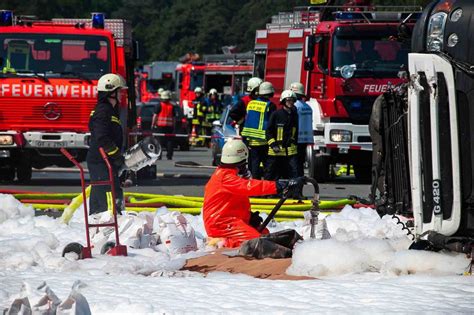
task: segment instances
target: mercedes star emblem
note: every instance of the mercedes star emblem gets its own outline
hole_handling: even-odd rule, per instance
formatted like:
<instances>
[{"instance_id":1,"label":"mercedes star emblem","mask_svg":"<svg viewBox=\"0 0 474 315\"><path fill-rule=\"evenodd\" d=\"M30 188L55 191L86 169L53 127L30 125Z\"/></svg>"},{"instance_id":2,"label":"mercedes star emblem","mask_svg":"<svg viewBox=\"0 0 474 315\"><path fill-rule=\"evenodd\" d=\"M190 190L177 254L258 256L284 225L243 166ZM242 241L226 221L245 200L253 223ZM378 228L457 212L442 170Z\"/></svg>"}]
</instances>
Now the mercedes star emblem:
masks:
<instances>
[{"instance_id":1,"label":"mercedes star emblem","mask_svg":"<svg viewBox=\"0 0 474 315\"><path fill-rule=\"evenodd\" d=\"M57 103L49 102L44 105L44 112L43 116L48 120L56 120L61 117L61 111L59 106Z\"/></svg>"}]
</instances>

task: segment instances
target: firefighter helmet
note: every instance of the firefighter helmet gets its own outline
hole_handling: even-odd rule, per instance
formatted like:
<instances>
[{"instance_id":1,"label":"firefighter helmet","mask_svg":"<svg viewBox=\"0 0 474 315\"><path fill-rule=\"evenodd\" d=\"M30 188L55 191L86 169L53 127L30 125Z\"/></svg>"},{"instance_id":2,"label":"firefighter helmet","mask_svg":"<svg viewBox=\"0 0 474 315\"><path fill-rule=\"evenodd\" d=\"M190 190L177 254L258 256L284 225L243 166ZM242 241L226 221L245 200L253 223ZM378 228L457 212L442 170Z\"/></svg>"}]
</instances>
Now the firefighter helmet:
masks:
<instances>
[{"instance_id":1,"label":"firefighter helmet","mask_svg":"<svg viewBox=\"0 0 474 315\"><path fill-rule=\"evenodd\" d=\"M221 162L225 164L235 164L243 162L247 160L249 153L247 147L241 139L229 139L223 147L222 151Z\"/></svg>"},{"instance_id":2,"label":"firefighter helmet","mask_svg":"<svg viewBox=\"0 0 474 315\"><path fill-rule=\"evenodd\" d=\"M263 96L268 95L270 95L274 93L274 88L271 82L265 81L259 85L259 87L258 94Z\"/></svg>"},{"instance_id":3,"label":"firefighter helmet","mask_svg":"<svg viewBox=\"0 0 474 315\"><path fill-rule=\"evenodd\" d=\"M127 86L125 81L123 77L117 74L110 73L104 75L99 78L97 86L97 91L100 92L112 92L118 89L127 89Z\"/></svg>"},{"instance_id":4,"label":"firefighter helmet","mask_svg":"<svg viewBox=\"0 0 474 315\"><path fill-rule=\"evenodd\" d=\"M158 90L158 94L161 95L161 93L165 91L163 88L159 88Z\"/></svg>"},{"instance_id":5,"label":"firefighter helmet","mask_svg":"<svg viewBox=\"0 0 474 315\"><path fill-rule=\"evenodd\" d=\"M305 95L304 87L302 83L298 82L292 82L290 86L290 90L294 92L295 94L300 95Z\"/></svg>"},{"instance_id":6,"label":"firefighter helmet","mask_svg":"<svg viewBox=\"0 0 474 315\"><path fill-rule=\"evenodd\" d=\"M291 90L287 90L283 91L280 97L280 103L283 103L288 98L295 100L296 100L296 94Z\"/></svg>"},{"instance_id":7,"label":"firefighter helmet","mask_svg":"<svg viewBox=\"0 0 474 315\"><path fill-rule=\"evenodd\" d=\"M166 90L162 91L160 94L160 98L163 100L167 100L171 99L171 95L170 91Z\"/></svg>"},{"instance_id":8,"label":"firefighter helmet","mask_svg":"<svg viewBox=\"0 0 474 315\"><path fill-rule=\"evenodd\" d=\"M249 79L247 83L247 92L252 92L257 88L258 88L262 81L260 78L256 77L253 77Z\"/></svg>"},{"instance_id":9,"label":"firefighter helmet","mask_svg":"<svg viewBox=\"0 0 474 315\"><path fill-rule=\"evenodd\" d=\"M194 89L194 93L203 93L203 89L201 87L197 87Z\"/></svg>"},{"instance_id":10,"label":"firefighter helmet","mask_svg":"<svg viewBox=\"0 0 474 315\"><path fill-rule=\"evenodd\" d=\"M214 95L212 94L217 95L218 94L217 90L214 88L212 88L211 90L210 88L209 95Z\"/></svg>"}]
</instances>

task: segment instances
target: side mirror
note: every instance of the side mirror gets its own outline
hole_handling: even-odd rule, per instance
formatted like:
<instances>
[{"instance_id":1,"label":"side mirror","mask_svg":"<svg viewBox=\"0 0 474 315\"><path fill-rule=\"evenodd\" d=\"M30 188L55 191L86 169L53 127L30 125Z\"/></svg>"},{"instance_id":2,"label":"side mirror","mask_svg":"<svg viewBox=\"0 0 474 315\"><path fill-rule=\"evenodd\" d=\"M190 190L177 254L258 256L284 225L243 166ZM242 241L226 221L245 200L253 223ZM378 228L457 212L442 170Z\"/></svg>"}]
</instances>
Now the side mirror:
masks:
<instances>
[{"instance_id":1,"label":"side mirror","mask_svg":"<svg viewBox=\"0 0 474 315\"><path fill-rule=\"evenodd\" d=\"M313 58L315 53L315 45L321 41L323 36L309 35L305 38L305 46L304 57L307 58Z\"/></svg>"}]
</instances>

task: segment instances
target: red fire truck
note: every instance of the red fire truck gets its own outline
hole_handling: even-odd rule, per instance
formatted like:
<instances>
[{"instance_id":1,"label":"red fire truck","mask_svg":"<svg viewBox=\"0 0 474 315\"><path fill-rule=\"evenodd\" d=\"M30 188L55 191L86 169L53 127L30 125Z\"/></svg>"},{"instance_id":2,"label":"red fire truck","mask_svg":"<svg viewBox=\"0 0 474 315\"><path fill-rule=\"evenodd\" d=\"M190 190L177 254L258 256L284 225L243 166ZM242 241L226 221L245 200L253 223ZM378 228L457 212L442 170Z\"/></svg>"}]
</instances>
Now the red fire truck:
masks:
<instances>
[{"instance_id":1,"label":"red fire truck","mask_svg":"<svg viewBox=\"0 0 474 315\"><path fill-rule=\"evenodd\" d=\"M178 95L180 103L186 116L192 118L194 107L192 103L195 97L194 90L197 87L202 87L206 93L212 88L217 89L218 93L224 96L224 102L231 102L231 96L239 92L243 91L245 84L252 75L253 69L253 55L243 53L241 54L235 54L203 55L204 62L194 62L179 64L176 68L178 82L176 94Z\"/></svg>"},{"instance_id":2,"label":"red fire truck","mask_svg":"<svg viewBox=\"0 0 474 315\"><path fill-rule=\"evenodd\" d=\"M420 7L376 7L343 5L345 6L331 6L295 8L293 12L284 12L272 17L272 21L262 30L257 30L256 34L254 67L256 75L273 83L276 91L275 98L294 81L305 83L310 104L313 110L313 126L315 145L307 149L311 175L322 183L330 177L331 164L340 163L353 165L356 177L367 182L370 178L371 156L372 145L368 129L368 124L374 100L392 84L397 84L402 81L398 76L399 71L406 67L410 44L400 40L399 32L401 23L411 29Z\"/></svg>"},{"instance_id":3,"label":"red fire truck","mask_svg":"<svg viewBox=\"0 0 474 315\"><path fill-rule=\"evenodd\" d=\"M190 63L185 63L177 65L176 69L178 82L177 89L177 94L179 97L179 101L180 105L183 110L184 114L188 119L192 119L194 110L194 106L192 102L195 98L194 89L197 87L203 87L205 66L203 62L192 62Z\"/></svg>"},{"instance_id":4,"label":"red fire truck","mask_svg":"<svg viewBox=\"0 0 474 315\"><path fill-rule=\"evenodd\" d=\"M1 11L0 30L0 62L2 69L0 76L0 175L3 180L12 181L15 177L20 181L30 180L32 173L32 167L40 169L52 165L68 167L72 165L58 150L62 147L68 148L78 161L84 161L87 151L89 138L88 127L89 116L96 103L96 84L99 77L106 73L117 73L126 78L128 86L133 86L133 69L134 53L130 23L124 20L105 20L103 14L96 13L92 15L92 19L54 19L50 21L36 21L14 17L11 11ZM130 88L127 100L122 101L121 118L125 134L128 127L135 122L134 89Z\"/></svg>"}]
</instances>

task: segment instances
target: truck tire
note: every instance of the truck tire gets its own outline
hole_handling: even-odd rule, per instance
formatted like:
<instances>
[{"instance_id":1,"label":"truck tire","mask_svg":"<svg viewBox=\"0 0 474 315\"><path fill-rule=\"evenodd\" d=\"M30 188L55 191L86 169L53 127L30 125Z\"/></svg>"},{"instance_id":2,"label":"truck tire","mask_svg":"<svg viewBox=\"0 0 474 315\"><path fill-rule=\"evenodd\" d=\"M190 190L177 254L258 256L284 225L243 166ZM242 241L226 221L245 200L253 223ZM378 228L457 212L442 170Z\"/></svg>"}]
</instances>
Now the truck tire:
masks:
<instances>
[{"instance_id":1,"label":"truck tire","mask_svg":"<svg viewBox=\"0 0 474 315\"><path fill-rule=\"evenodd\" d=\"M330 164L329 157L327 156L316 155L313 159L313 166L312 175L315 180L319 183L323 183L328 181L330 177Z\"/></svg>"},{"instance_id":2,"label":"truck tire","mask_svg":"<svg viewBox=\"0 0 474 315\"><path fill-rule=\"evenodd\" d=\"M11 182L13 182L15 178L15 169L13 166L10 166L0 169L0 181Z\"/></svg>"},{"instance_id":3,"label":"truck tire","mask_svg":"<svg viewBox=\"0 0 474 315\"><path fill-rule=\"evenodd\" d=\"M356 178L357 181L362 184L370 184L371 182L371 166L365 165L353 165L354 167L354 174Z\"/></svg>"}]
</instances>

